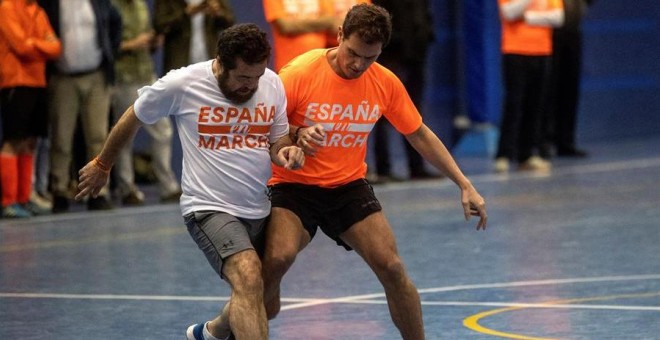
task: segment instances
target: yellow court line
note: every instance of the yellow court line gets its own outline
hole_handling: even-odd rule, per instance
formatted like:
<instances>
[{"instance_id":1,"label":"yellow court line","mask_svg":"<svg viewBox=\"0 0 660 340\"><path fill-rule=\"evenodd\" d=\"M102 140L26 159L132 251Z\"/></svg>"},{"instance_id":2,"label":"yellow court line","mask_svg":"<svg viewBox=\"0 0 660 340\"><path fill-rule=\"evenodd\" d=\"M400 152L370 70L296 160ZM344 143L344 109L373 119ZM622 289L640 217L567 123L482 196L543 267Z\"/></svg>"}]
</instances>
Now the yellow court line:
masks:
<instances>
[{"instance_id":1,"label":"yellow court line","mask_svg":"<svg viewBox=\"0 0 660 340\"><path fill-rule=\"evenodd\" d=\"M496 314L518 310L531 308L527 306L522 306L520 307L510 307L497 309L476 314L468 317L464 319L463 324L466 327L477 332L500 337L512 339L537 340L559 340L554 338L535 337L531 336L503 332L484 327L479 324L479 320ZM561 300L546 302L542 304L550 305L576 303L591 301L598 301L618 299L648 297L660 296L660 292L653 292L651 293L627 294L604 296L585 298ZM543 308L541 307L533 307L536 308Z\"/></svg>"},{"instance_id":2,"label":"yellow court line","mask_svg":"<svg viewBox=\"0 0 660 340\"><path fill-rule=\"evenodd\" d=\"M172 227L168 227L141 232L131 233L124 233L118 234L114 233L110 233L87 238L55 240L49 241L0 246L0 253L5 253L38 249L46 249L58 247L62 247L75 246L96 243L132 240L147 239L159 236L167 236L182 233L184 233L185 229Z\"/></svg>"}]
</instances>

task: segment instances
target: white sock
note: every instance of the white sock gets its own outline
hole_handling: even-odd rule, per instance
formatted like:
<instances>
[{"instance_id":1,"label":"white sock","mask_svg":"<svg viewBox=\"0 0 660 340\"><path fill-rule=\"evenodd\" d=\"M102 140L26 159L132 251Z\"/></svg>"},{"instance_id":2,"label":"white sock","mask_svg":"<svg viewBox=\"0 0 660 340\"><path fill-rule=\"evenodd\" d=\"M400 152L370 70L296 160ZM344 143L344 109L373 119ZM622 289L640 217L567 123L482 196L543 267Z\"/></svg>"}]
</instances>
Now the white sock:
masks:
<instances>
[{"instance_id":1,"label":"white sock","mask_svg":"<svg viewBox=\"0 0 660 340\"><path fill-rule=\"evenodd\" d=\"M207 322L204 324L203 335L205 339L206 340L226 340L229 336L223 339L219 339L213 336L209 331L207 327L208 322Z\"/></svg>"}]
</instances>

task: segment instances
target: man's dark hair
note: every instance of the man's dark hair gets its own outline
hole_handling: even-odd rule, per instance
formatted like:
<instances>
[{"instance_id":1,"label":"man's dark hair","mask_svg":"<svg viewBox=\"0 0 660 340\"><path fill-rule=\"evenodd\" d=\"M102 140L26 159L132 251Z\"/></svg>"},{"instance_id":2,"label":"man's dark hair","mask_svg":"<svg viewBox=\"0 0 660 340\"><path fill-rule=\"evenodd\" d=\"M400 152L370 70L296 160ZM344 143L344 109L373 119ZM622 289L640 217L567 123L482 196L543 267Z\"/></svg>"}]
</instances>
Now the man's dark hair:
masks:
<instances>
[{"instance_id":1,"label":"man's dark hair","mask_svg":"<svg viewBox=\"0 0 660 340\"><path fill-rule=\"evenodd\" d=\"M238 57L247 64L251 65L263 62L270 57L271 48L265 32L260 29L256 24L249 23L245 24L238 24L230 27L222 31L219 35L217 46L217 56L223 66L226 70L231 70L236 68Z\"/></svg>"},{"instance_id":2,"label":"man's dark hair","mask_svg":"<svg viewBox=\"0 0 660 340\"><path fill-rule=\"evenodd\" d=\"M392 22L390 13L380 6L362 3L354 6L349 10L342 25L343 39L349 39L352 34L357 34L359 38L367 44L382 43L383 48L389 43L392 31Z\"/></svg>"}]
</instances>

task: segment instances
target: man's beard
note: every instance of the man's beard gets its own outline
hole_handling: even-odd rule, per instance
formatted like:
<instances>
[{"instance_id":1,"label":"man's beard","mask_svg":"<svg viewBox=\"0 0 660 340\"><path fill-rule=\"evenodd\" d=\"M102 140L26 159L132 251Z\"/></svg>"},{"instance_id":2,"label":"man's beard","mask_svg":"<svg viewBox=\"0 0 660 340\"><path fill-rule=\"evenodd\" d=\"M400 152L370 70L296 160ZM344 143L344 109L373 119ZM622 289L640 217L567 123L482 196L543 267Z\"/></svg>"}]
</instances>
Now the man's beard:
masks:
<instances>
[{"instance_id":1,"label":"man's beard","mask_svg":"<svg viewBox=\"0 0 660 340\"><path fill-rule=\"evenodd\" d=\"M218 83L221 91L227 99L234 103L238 104L242 104L250 100L257 90L256 88L246 93L240 93L237 91L233 91L229 89L228 82L229 77L227 72L223 72L220 76Z\"/></svg>"}]
</instances>

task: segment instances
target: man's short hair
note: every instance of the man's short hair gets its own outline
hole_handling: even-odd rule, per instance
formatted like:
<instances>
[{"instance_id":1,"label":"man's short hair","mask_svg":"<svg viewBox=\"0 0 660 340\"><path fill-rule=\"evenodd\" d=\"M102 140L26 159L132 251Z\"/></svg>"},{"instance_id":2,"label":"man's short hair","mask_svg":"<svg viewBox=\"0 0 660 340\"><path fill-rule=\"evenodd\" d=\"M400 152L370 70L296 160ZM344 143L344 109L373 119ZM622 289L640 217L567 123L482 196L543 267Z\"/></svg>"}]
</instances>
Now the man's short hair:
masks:
<instances>
[{"instance_id":1,"label":"man's short hair","mask_svg":"<svg viewBox=\"0 0 660 340\"><path fill-rule=\"evenodd\" d=\"M392 31L392 23L391 16L387 10L380 6L363 3L354 6L349 10L342 25L343 39L349 39L352 34L357 34L361 40L368 44L381 43L383 48L389 43Z\"/></svg>"},{"instance_id":2,"label":"man's short hair","mask_svg":"<svg viewBox=\"0 0 660 340\"><path fill-rule=\"evenodd\" d=\"M256 24L247 23L234 25L222 31L219 35L217 46L217 57L225 69L231 70L236 68L237 59L239 58L249 65L260 63L270 58L271 48L265 32L260 29Z\"/></svg>"}]
</instances>

